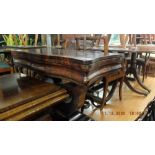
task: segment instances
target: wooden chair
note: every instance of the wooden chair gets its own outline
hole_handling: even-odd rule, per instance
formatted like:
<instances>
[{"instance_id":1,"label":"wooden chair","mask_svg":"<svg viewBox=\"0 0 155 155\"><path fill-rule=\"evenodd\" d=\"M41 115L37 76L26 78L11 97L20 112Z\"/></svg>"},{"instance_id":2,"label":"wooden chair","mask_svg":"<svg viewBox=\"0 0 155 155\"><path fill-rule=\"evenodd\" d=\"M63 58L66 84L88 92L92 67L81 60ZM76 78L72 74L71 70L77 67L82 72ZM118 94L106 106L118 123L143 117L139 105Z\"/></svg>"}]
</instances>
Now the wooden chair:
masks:
<instances>
[{"instance_id":1,"label":"wooden chair","mask_svg":"<svg viewBox=\"0 0 155 155\"><path fill-rule=\"evenodd\" d=\"M146 76L147 78L148 71L148 67L150 58L150 54L152 53L148 52L144 52L140 54L138 54L137 60L136 58L137 62L137 69L138 67L139 71L142 71L142 73L143 79L142 77L143 83ZM143 51L147 50L145 51L150 50L154 50L155 48L155 46L143 45L142 46L140 45L137 46L138 49L142 49Z\"/></svg>"},{"instance_id":2,"label":"wooden chair","mask_svg":"<svg viewBox=\"0 0 155 155\"><path fill-rule=\"evenodd\" d=\"M84 46L83 44L84 40L83 42L84 36L81 34L76 35L78 34L63 34L62 37L62 43L63 45L61 46L65 49L74 49L81 50L85 47L82 46ZM96 38L94 38L89 35L87 35L86 42L86 47L90 47L89 48L93 46L96 40Z\"/></svg>"},{"instance_id":3,"label":"wooden chair","mask_svg":"<svg viewBox=\"0 0 155 155\"><path fill-rule=\"evenodd\" d=\"M87 95L87 99L91 101L92 104L96 107L101 109L102 110L107 101L109 101L112 97L116 89L118 82L119 84L119 99L122 100L122 88L124 79L125 71L123 66L122 69L118 70L114 71L116 72L110 73L104 76L101 82L95 85L89 89ZM101 89L102 91L102 97L99 97L100 91ZM109 87L111 87L110 91L109 88ZM98 95L94 95L94 93L96 94Z\"/></svg>"},{"instance_id":4,"label":"wooden chair","mask_svg":"<svg viewBox=\"0 0 155 155\"><path fill-rule=\"evenodd\" d=\"M98 46L100 41L101 36L100 35L94 36L92 36L88 34L86 36L85 45L84 44L84 35L81 35L75 36L76 44L76 49L79 50L83 50L84 49L84 45L85 47L85 49L92 49L95 45L95 43L97 47Z\"/></svg>"},{"instance_id":5,"label":"wooden chair","mask_svg":"<svg viewBox=\"0 0 155 155\"><path fill-rule=\"evenodd\" d=\"M73 34L63 34L62 37L62 42L61 40L62 48L65 49L76 49L75 35Z\"/></svg>"},{"instance_id":6,"label":"wooden chair","mask_svg":"<svg viewBox=\"0 0 155 155\"><path fill-rule=\"evenodd\" d=\"M138 58L135 60L137 61L136 64L139 71L140 72L141 70L142 74L142 81L144 82L145 77L147 77L148 71L148 67L149 63L150 53L144 53L144 55L140 54Z\"/></svg>"},{"instance_id":7,"label":"wooden chair","mask_svg":"<svg viewBox=\"0 0 155 155\"><path fill-rule=\"evenodd\" d=\"M122 62L121 69L118 69L105 75L103 75L102 79L99 81L98 81L89 88L87 95L87 100L88 100L87 104L89 103L89 101L96 107L101 109L102 110L107 101L109 101L112 97L116 89L118 82L119 84L119 99L122 100L122 88L125 74L125 70L126 66L125 60L122 60ZM107 55L108 53L108 44L109 42L107 38L109 38L107 37L105 38L104 39L104 51ZM101 91L102 91L102 97L99 96ZM84 109L85 108L82 108L82 112ZM110 91L109 88L109 87L111 87ZM89 106L85 106L87 107ZM97 95L94 95L95 94Z\"/></svg>"},{"instance_id":8,"label":"wooden chair","mask_svg":"<svg viewBox=\"0 0 155 155\"><path fill-rule=\"evenodd\" d=\"M151 75L155 76L155 58L154 57L150 57L150 60L149 60L147 68L148 74L153 74Z\"/></svg>"}]
</instances>

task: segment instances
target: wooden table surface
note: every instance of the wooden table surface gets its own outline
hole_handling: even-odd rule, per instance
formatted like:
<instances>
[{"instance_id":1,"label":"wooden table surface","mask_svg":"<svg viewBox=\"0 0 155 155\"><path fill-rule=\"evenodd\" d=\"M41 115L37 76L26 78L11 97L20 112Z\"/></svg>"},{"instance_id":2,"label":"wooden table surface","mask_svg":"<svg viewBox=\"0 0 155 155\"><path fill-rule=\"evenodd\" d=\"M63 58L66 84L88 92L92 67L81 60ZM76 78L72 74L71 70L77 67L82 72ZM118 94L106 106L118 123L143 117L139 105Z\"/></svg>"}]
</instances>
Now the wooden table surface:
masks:
<instances>
[{"instance_id":1,"label":"wooden table surface","mask_svg":"<svg viewBox=\"0 0 155 155\"><path fill-rule=\"evenodd\" d=\"M18 106L34 100L49 94L57 91L60 90L60 87L53 84L48 83L44 82L34 79L24 76L26 75L13 74L9 74L11 75L7 75L1 76L0 81L0 113L1 113L16 107Z\"/></svg>"},{"instance_id":2,"label":"wooden table surface","mask_svg":"<svg viewBox=\"0 0 155 155\"><path fill-rule=\"evenodd\" d=\"M155 49L152 49L148 47L149 48L136 47L138 48L122 48L112 47L108 49L110 50L108 51L114 51L121 52L125 52L134 53L132 52L141 53L148 53L146 52L150 53L154 53L155 51Z\"/></svg>"},{"instance_id":3,"label":"wooden table surface","mask_svg":"<svg viewBox=\"0 0 155 155\"><path fill-rule=\"evenodd\" d=\"M126 52L133 53L131 52L141 53L145 53L143 52L147 53L145 52L154 53L155 53L155 45L137 45L136 47L132 47L128 46L125 48L124 48L120 46L109 46L109 51L122 52L122 53ZM97 50L100 51L104 51L104 47L100 46L99 47L95 47L90 50L97 51Z\"/></svg>"},{"instance_id":4,"label":"wooden table surface","mask_svg":"<svg viewBox=\"0 0 155 155\"><path fill-rule=\"evenodd\" d=\"M44 49L40 49L16 50L12 49L12 54L14 58L14 62L17 63L24 63L34 68L47 73L50 74L58 76L62 78L66 78L71 80L77 83L86 84L92 79L102 74L122 67L121 65L123 60L122 61L123 57L116 53L112 54L104 54L103 52L97 51L88 51L69 50L55 49L49 48L42 48Z\"/></svg>"}]
</instances>

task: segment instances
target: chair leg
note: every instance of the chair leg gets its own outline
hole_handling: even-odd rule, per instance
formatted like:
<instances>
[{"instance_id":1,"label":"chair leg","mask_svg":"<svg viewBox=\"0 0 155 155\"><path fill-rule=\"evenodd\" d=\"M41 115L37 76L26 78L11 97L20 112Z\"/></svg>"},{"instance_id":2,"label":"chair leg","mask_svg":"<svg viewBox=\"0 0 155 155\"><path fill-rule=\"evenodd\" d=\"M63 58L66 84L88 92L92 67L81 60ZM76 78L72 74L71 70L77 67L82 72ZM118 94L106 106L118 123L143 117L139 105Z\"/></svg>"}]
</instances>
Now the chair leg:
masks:
<instances>
[{"instance_id":1,"label":"chair leg","mask_svg":"<svg viewBox=\"0 0 155 155\"><path fill-rule=\"evenodd\" d=\"M100 109L102 110L104 106L106 103L106 98L108 90L108 87L109 83L107 79L105 77L104 84L105 82L103 90L103 96L101 105Z\"/></svg>"}]
</instances>

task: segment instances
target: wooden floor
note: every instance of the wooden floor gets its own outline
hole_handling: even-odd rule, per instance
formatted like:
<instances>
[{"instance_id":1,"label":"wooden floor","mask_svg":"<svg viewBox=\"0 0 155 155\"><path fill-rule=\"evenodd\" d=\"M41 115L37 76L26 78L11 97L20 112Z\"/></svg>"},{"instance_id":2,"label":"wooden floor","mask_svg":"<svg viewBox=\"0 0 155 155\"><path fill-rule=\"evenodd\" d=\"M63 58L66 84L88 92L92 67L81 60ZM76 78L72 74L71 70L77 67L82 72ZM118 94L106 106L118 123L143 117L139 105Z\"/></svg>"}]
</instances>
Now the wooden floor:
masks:
<instances>
[{"instance_id":1,"label":"wooden floor","mask_svg":"<svg viewBox=\"0 0 155 155\"><path fill-rule=\"evenodd\" d=\"M123 98L120 102L117 91L111 100L105 106L102 111L92 106L87 109L85 109L84 113L88 115L94 119L100 121L131 121L135 120L144 109L150 101L154 98L155 94L155 77L147 77L149 78L145 79L145 84L151 91L151 93L147 96L139 95L135 93L128 89L128 88L124 83L123 90ZM133 83L134 87L137 87L137 83Z\"/></svg>"}]
</instances>

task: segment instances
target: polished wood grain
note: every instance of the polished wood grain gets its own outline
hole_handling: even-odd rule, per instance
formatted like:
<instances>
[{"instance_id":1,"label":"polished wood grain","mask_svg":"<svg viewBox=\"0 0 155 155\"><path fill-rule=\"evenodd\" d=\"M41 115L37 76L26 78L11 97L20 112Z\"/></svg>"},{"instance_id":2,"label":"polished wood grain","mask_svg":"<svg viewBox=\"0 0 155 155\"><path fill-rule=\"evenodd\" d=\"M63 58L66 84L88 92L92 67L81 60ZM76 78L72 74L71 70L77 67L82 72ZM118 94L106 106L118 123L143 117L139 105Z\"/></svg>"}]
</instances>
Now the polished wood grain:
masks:
<instances>
[{"instance_id":1,"label":"polished wood grain","mask_svg":"<svg viewBox=\"0 0 155 155\"><path fill-rule=\"evenodd\" d=\"M24 120L29 117L33 115L58 102L63 101L69 97L66 90L61 88L60 86L56 86L56 85L34 79L27 77L24 75L14 74L10 74L12 75L6 75L1 77L0 80L0 120L5 120L9 119L14 120Z\"/></svg>"},{"instance_id":2,"label":"polished wood grain","mask_svg":"<svg viewBox=\"0 0 155 155\"><path fill-rule=\"evenodd\" d=\"M57 77L62 79L66 79L76 84L77 88L69 88L73 90L75 89L77 93L76 95L72 95L75 97L74 103L75 101L78 109L79 108L83 105L85 101L85 97L88 87L97 81L97 80L101 80L104 76L112 72L117 70L121 70L123 68L122 64L123 60L122 56L116 53L112 54L106 54L102 52L98 51L70 50L55 49L49 48L42 48L44 49L40 49L16 50L12 49L12 54L14 61L15 66L17 66L21 68L23 67L27 67L44 76L44 75L53 77ZM73 91L72 94L74 94Z\"/></svg>"},{"instance_id":3,"label":"polished wood grain","mask_svg":"<svg viewBox=\"0 0 155 155\"><path fill-rule=\"evenodd\" d=\"M69 96L66 92L62 91L60 91L40 98L35 100L22 105L12 109L6 112L0 114L0 120L11 120L15 121L20 120L26 120L34 116L38 113L39 113L52 106L59 102L66 100Z\"/></svg>"},{"instance_id":4,"label":"polished wood grain","mask_svg":"<svg viewBox=\"0 0 155 155\"><path fill-rule=\"evenodd\" d=\"M12 50L12 54L14 58L14 62L15 64L19 64L26 65L30 67L46 74L63 78L66 78L76 83L81 84L89 85L95 80L104 74L108 73L107 72L122 68L121 64L123 60L122 61L123 58L118 54L105 54L101 52L97 51L88 51L66 50L54 49L48 48L44 49L26 50Z\"/></svg>"}]
</instances>

